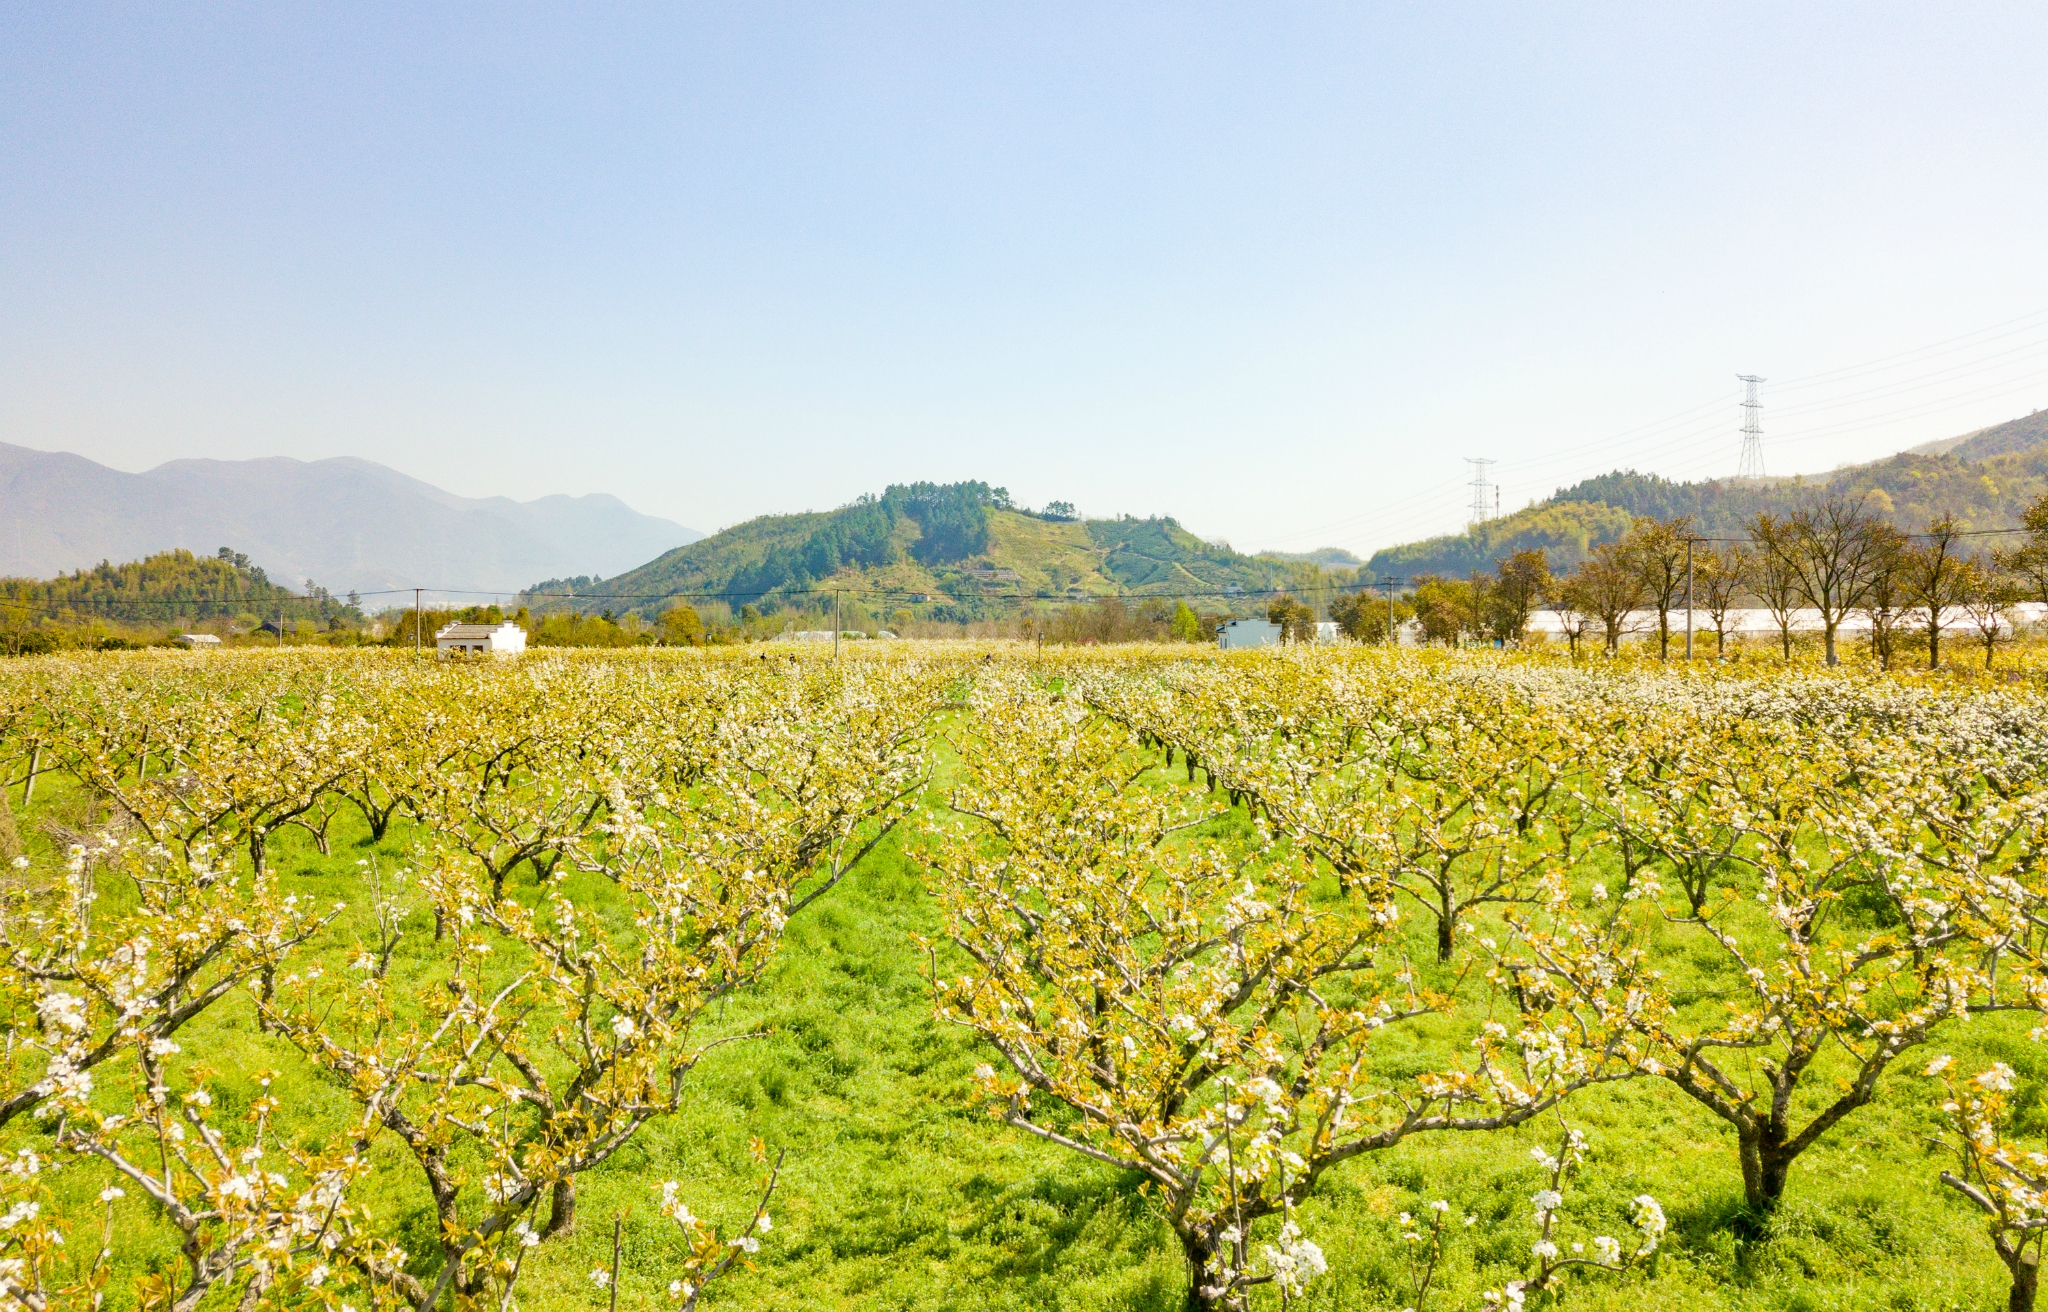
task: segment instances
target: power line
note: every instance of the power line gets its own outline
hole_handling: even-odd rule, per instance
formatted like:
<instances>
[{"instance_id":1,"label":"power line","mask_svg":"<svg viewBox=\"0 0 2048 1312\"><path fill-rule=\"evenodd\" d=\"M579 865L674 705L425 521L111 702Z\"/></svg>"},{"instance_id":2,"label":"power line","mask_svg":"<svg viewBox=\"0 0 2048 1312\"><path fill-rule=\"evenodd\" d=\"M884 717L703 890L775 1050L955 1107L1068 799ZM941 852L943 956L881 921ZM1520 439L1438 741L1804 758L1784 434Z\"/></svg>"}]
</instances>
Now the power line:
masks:
<instances>
[{"instance_id":1,"label":"power line","mask_svg":"<svg viewBox=\"0 0 2048 1312\"><path fill-rule=\"evenodd\" d=\"M1983 358L1964 361L1932 372L1880 383L1864 389L1848 393L1836 399L1808 402L1778 412L1784 416L1803 415L1881 399L1950 384L1982 374L2013 369L2048 354L2048 335L2007 351Z\"/></svg>"},{"instance_id":2,"label":"power line","mask_svg":"<svg viewBox=\"0 0 2048 1312\"><path fill-rule=\"evenodd\" d=\"M1407 494L1376 509L1368 510L1333 521L1266 540L1283 544L1307 540L1344 529L1368 521L1384 522L1387 517L1419 504L1429 498L1441 499L1443 494L1452 488L1462 486L1462 477L1450 479L1417 492ZM1432 502L1432 514L1436 503Z\"/></svg>"},{"instance_id":3,"label":"power line","mask_svg":"<svg viewBox=\"0 0 2048 1312\"><path fill-rule=\"evenodd\" d=\"M1856 364L1781 381L1780 392L1793 391L1863 375L1914 356L1955 353L2031 330L2042 325L2035 322L2048 316L2047 307L2005 321L1916 348ZM2027 324L2003 333L1996 332L2015 324ZM1983 341L1970 341L1981 337Z\"/></svg>"},{"instance_id":4,"label":"power line","mask_svg":"<svg viewBox=\"0 0 2048 1312\"><path fill-rule=\"evenodd\" d=\"M1663 436L1682 429L1689 431L1699 426L1707 412L1715 412L1706 422L1719 424L1718 411L1739 393L1723 392L1713 398L1666 417L1551 456L1537 456L1503 462L1502 469L1516 471L1555 465L1566 461L1583 459L1588 455L1646 438Z\"/></svg>"}]
</instances>

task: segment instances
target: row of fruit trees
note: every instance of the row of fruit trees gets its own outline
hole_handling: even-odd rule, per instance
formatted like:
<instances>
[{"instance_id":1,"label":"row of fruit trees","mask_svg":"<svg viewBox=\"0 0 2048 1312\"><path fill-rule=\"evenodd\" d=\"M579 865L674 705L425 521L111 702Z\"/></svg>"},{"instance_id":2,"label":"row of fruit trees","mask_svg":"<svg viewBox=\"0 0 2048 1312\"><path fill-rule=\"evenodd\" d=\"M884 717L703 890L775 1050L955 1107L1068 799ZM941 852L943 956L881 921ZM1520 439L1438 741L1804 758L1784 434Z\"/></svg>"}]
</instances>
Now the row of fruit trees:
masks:
<instances>
[{"instance_id":1,"label":"row of fruit trees","mask_svg":"<svg viewBox=\"0 0 2048 1312\"><path fill-rule=\"evenodd\" d=\"M1585 669L1539 660L1325 649L1219 657L1145 647L1057 657L1000 649L791 659L701 652L437 668L383 655L28 660L0 681L0 782L23 831L53 796L84 800L95 824L14 856L1 910L0 1297L25 1307L511 1308L528 1254L577 1223L577 1181L678 1105L695 1071L745 1035L705 1037L707 1016L770 969L785 930L884 842L904 844L937 911L930 1004L984 1047L975 1089L996 1134L1020 1134L1136 1175L1187 1260L1190 1306L1230 1310L1302 1296L1326 1262L1299 1210L1325 1176L1413 1137L1547 1126L1521 1270L1486 1294L1496 1307L1553 1299L1573 1279L1649 1279L1666 1219L1650 1195L1603 1219L1569 1202L1588 1139L1569 1122L1575 1094L1618 1081L1656 1082L1726 1125L1753 1229L1791 1188L1790 1167L1906 1067L1936 1076L1952 1131L1945 1183L1979 1210L2026 1306L2048 1217L2048 1159L2013 1143L2010 1070L1949 1064L1941 1037L1976 1014L2048 1007L2048 708L2026 691L1950 692L1837 674L1737 676ZM770 1260L778 1160L766 1149L743 1227L714 1228L663 1187L659 1210L680 1241L665 1297L683 1308L748 1261ZM276 1038L350 1108L342 1132L219 1068L199 1018L239 1016ZM402 869L364 861L352 902L317 902L273 856L284 832L328 854L342 832L410 836ZM110 1291L117 1200L136 1197L177 1237L178 1263ZM1418 1310L1466 1223L1442 1206L1402 1219ZM404 1188L373 1187L374 1161L404 1163Z\"/></svg>"}]
</instances>

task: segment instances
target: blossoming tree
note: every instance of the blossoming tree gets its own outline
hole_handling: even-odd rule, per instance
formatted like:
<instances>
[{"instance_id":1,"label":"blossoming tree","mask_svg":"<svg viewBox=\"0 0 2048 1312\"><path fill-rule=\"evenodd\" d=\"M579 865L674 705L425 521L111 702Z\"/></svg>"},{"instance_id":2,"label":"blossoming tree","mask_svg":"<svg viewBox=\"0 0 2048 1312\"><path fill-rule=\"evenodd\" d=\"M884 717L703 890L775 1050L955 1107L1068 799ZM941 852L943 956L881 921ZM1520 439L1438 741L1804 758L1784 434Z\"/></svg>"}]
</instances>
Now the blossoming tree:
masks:
<instances>
[{"instance_id":1,"label":"blossoming tree","mask_svg":"<svg viewBox=\"0 0 2048 1312\"><path fill-rule=\"evenodd\" d=\"M1012 673L984 672L971 699L973 723L954 738L967 776L950 801L959 818L936 824L925 850L949 939L972 965L960 973L933 971L938 1013L977 1032L1002 1060L976 1072L994 1117L1052 1144L1146 1177L1180 1241L1189 1271L1191 1308L1241 1309L1249 1289L1271 1282L1294 1293L1323 1263L1291 1214L1326 1171L1423 1131L1494 1129L1531 1119L1573 1088L1626 1071L1623 1036L1520 1011L1473 1028L1466 1063L1390 1084L1373 1080L1367 1047L1386 1028L1446 1010L1448 1000L1417 987L1389 932L1396 916L1385 883L1339 886L1303 856L1269 840L1239 851L1191 833L1214 813L1197 795L1139 781L1150 766L1138 735ZM1268 1244L1254 1243L1253 1224L1278 1215L1283 1223Z\"/></svg>"}]
</instances>

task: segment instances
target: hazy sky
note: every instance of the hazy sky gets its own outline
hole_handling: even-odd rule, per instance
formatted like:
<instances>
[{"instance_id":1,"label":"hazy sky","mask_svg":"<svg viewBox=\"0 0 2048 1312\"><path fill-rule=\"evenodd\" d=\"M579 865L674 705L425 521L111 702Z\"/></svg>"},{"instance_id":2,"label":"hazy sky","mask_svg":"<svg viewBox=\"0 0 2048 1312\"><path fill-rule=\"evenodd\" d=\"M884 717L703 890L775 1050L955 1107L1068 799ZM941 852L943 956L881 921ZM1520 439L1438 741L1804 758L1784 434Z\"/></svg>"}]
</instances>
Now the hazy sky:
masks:
<instances>
[{"instance_id":1,"label":"hazy sky","mask_svg":"<svg viewBox=\"0 0 2048 1312\"><path fill-rule=\"evenodd\" d=\"M2048 5L1225 6L732 6L28 5L0 9L0 439L138 470L177 456L363 455L466 495L601 491L707 531L768 511L831 507L896 480L982 478L1033 505L1058 497L1096 514L1165 512L1242 548L1382 545L1463 524L1468 456L1495 457L1506 507L1620 463L1689 478L1733 472L1738 450L1737 372L1764 374L1769 470L1820 470L2048 405Z\"/></svg>"}]
</instances>

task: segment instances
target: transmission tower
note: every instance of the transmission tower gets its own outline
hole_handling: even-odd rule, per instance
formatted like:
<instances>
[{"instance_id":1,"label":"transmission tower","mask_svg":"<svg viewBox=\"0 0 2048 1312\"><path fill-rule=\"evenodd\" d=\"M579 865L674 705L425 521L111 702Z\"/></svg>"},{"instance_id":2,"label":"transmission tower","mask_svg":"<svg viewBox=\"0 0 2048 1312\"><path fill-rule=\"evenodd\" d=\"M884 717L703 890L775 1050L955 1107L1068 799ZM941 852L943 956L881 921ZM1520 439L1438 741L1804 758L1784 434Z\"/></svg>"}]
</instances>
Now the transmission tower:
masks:
<instances>
[{"instance_id":1,"label":"transmission tower","mask_svg":"<svg viewBox=\"0 0 2048 1312\"><path fill-rule=\"evenodd\" d=\"M1746 384L1746 395L1743 403L1744 419L1742 434L1743 438L1738 473L1739 478L1763 478L1765 474L1761 440L1759 385L1766 380L1758 376L1738 375L1739 380Z\"/></svg>"},{"instance_id":2,"label":"transmission tower","mask_svg":"<svg viewBox=\"0 0 2048 1312\"><path fill-rule=\"evenodd\" d=\"M1467 463L1473 465L1471 520L1474 524L1483 523L1491 518L1498 505L1497 497L1491 494L1491 487L1487 473L1487 467L1496 462L1489 458L1466 458Z\"/></svg>"}]
</instances>

